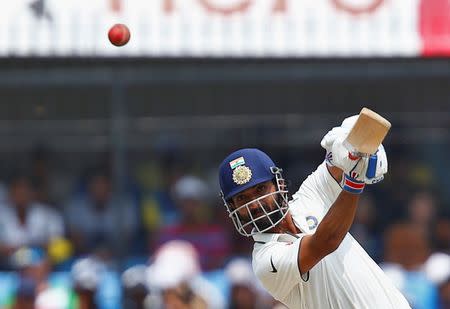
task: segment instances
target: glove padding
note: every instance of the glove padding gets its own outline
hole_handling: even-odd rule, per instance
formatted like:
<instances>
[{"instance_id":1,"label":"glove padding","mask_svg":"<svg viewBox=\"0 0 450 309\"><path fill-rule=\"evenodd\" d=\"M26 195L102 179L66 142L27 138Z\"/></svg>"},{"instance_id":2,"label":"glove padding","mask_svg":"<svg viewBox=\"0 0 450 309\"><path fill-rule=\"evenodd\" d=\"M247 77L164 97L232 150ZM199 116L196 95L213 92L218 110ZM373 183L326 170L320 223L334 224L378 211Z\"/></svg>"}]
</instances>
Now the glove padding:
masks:
<instances>
[{"instance_id":1,"label":"glove padding","mask_svg":"<svg viewBox=\"0 0 450 309\"><path fill-rule=\"evenodd\" d=\"M327 156L327 163L337 167L341 169L344 173L344 174L348 175L356 181L365 182L365 177L368 167L369 161L369 157L361 157L355 160L350 158L349 155L348 149L344 146L343 142L346 136L338 136L331 147L329 154Z\"/></svg>"},{"instance_id":2,"label":"glove padding","mask_svg":"<svg viewBox=\"0 0 450 309\"><path fill-rule=\"evenodd\" d=\"M342 144L357 120L358 114L344 119L341 126L332 128L323 138L320 145L326 150L326 160L327 164L339 167L348 175L356 164L358 160L350 160L348 157L349 152ZM362 181L367 184L373 184L382 181L388 170L388 165L387 156L383 145L380 145L376 153L369 159L364 157L361 163L361 168L357 168L354 172L358 174L358 180ZM367 160L367 164L363 162ZM364 166L365 170L361 170ZM368 169L370 173L366 173Z\"/></svg>"},{"instance_id":3,"label":"glove padding","mask_svg":"<svg viewBox=\"0 0 450 309\"><path fill-rule=\"evenodd\" d=\"M344 120L341 125L342 126L334 127L322 138L321 145L327 152L327 153L331 151L331 147L336 139L341 136L344 140L345 139L354 125L358 117L358 115L354 115L345 119Z\"/></svg>"}]
</instances>

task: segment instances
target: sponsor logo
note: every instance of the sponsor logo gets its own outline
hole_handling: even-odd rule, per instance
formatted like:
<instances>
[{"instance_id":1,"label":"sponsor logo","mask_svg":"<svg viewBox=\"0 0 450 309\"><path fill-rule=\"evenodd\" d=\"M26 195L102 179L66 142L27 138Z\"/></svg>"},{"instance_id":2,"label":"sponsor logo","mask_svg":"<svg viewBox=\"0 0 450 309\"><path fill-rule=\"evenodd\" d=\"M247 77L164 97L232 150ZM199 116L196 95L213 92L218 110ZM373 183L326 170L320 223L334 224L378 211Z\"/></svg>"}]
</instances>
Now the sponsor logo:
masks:
<instances>
[{"instance_id":1,"label":"sponsor logo","mask_svg":"<svg viewBox=\"0 0 450 309\"><path fill-rule=\"evenodd\" d=\"M330 152L326 154L326 161L327 161L331 164L332 164L333 156L331 152Z\"/></svg>"},{"instance_id":2,"label":"sponsor logo","mask_svg":"<svg viewBox=\"0 0 450 309\"><path fill-rule=\"evenodd\" d=\"M318 223L318 219L314 216L308 216L307 215L306 220L309 230L312 230L317 227Z\"/></svg>"},{"instance_id":3,"label":"sponsor logo","mask_svg":"<svg viewBox=\"0 0 450 309\"><path fill-rule=\"evenodd\" d=\"M375 178L370 180L370 184L374 184L379 182L383 180L384 178L384 176L379 176L381 177Z\"/></svg>"},{"instance_id":4,"label":"sponsor logo","mask_svg":"<svg viewBox=\"0 0 450 309\"><path fill-rule=\"evenodd\" d=\"M356 172L352 171L350 177L354 179L358 179L359 178L359 174Z\"/></svg>"},{"instance_id":5,"label":"sponsor logo","mask_svg":"<svg viewBox=\"0 0 450 309\"><path fill-rule=\"evenodd\" d=\"M277 273L277 269L275 267L273 263L272 257L272 255L270 260L272 269L270 272L275 273Z\"/></svg>"}]
</instances>

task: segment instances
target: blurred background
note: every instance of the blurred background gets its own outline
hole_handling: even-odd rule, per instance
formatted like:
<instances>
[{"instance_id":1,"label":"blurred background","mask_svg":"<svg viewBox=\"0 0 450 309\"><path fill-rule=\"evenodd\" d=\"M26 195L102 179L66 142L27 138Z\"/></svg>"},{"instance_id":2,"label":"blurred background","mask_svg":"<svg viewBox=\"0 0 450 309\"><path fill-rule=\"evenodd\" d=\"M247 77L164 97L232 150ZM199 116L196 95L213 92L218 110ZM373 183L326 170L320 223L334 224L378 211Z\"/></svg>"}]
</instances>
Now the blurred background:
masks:
<instances>
[{"instance_id":1,"label":"blurred background","mask_svg":"<svg viewBox=\"0 0 450 309\"><path fill-rule=\"evenodd\" d=\"M283 308L262 291L252 273L250 262L253 241L236 234L218 194L217 167L225 156L240 147L257 147L267 152L284 171L292 194L325 157L319 141L329 129L367 105L390 120L394 126L384 143L390 163L388 176L382 183L369 187L364 194L351 233L400 288L414 308L450 308L450 4L445 0L303 0L16 0L3 3L0 18L0 308ZM115 22L129 25L132 40L120 49L110 44L106 33Z\"/></svg>"}]
</instances>

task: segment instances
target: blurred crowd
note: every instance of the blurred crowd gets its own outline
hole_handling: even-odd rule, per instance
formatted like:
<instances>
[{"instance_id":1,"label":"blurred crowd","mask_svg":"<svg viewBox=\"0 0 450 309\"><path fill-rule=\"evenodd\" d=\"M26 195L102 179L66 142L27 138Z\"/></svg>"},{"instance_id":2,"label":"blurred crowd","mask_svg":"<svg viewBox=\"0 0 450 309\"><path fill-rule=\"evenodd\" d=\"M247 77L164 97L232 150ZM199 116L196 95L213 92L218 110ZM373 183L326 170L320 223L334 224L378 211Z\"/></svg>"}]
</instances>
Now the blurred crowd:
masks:
<instances>
[{"instance_id":1,"label":"blurred crowd","mask_svg":"<svg viewBox=\"0 0 450 309\"><path fill-rule=\"evenodd\" d=\"M57 168L48 150L39 148L32 153L27 163L5 169L0 196L0 308L282 308L260 286L252 273L251 262L252 241L238 235L228 218L218 194L215 163L212 158L205 169L199 169L194 155L189 162L177 161L178 153L132 164L120 183L113 177L114 167L107 158L88 167L78 175L66 175L65 171ZM392 279L415 309L450 308L450 208L447 191L437 185L439 179L432 167L412 158L407 159L394 150L390 159L390 173L383 183L369 188L362 197L351 233ZM273 154L291 181L291 195L322 158L320 149L304 152L299 160L297 154L290 156L274 148Z\"/></svg>"}]
</instances>

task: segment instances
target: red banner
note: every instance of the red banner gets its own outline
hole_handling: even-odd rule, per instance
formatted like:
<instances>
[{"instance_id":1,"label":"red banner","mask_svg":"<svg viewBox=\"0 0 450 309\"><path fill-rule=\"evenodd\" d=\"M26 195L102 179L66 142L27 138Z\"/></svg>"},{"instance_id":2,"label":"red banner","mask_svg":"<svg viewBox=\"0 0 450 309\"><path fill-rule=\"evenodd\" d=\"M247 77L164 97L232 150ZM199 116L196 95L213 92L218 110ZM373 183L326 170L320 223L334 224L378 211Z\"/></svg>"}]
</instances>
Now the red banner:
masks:
<instances>
[{"instance_id":1,"label":"red banner","mask_svg":"<svg viewBox=\"0 0 450 309\"><path fill-rule=\"evenodd\" d=\"M450 1L446 0L422 0L420 6L420 18L419 22L420 32L422 39L423 46L422 51L422 55L427 57L434 56L450 56Z\"/></svg>"}]
</instances>

